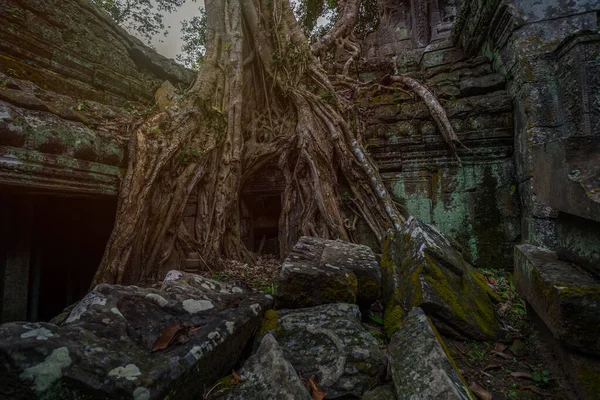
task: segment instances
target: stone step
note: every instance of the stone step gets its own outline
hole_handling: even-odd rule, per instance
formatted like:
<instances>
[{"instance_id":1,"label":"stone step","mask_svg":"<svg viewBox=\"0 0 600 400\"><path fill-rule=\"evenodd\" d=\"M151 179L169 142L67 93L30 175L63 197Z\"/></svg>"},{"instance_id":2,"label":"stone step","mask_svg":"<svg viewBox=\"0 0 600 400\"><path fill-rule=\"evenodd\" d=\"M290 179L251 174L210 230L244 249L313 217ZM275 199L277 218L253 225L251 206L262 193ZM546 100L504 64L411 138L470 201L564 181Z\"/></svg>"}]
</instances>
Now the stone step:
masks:
<instances>
[{"instance_id":1,"label":"stone step","mask_svg":"<svg viewBox=\"0 0 600 400\"><path fill-rule=\"evenodd\" d=\"M524 244L515 246L515 262L514 279L517 292L526 300L556 338L568 348L590 354L600 355L600 338L598 334L600 330L600 283L576 268L573 264L560 260L554 252L531 245Z\"/></svg>"},{"instance_id":2,"label":"stone step","mask_svg":"<svg viewBox=\"0 0 600 400\"><path fill-rule=\"evenodd\" d=\"M571 263L559 260L555 252L530 245L517 245L515 249L515 261L514 280L517 292L527 301L530 316L552 347L561 367L573 385L576 399L600 400L598 385L600 381L600 339L598 333L600 329L600 283Z\"/></svg>"}]
</instances>

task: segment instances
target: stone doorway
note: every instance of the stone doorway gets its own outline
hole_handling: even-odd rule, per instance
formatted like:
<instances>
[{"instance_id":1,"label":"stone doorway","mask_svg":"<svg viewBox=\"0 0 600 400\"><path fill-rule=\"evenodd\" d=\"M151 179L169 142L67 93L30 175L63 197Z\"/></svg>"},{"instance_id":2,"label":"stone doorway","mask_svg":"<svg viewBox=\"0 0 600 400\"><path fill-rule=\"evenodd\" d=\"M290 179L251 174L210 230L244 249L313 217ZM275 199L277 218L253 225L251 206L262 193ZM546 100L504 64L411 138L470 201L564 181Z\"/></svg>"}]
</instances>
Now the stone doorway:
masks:
<instances>
[{"instance_id":1,"label":"stone doorway","mask_svg":"<svg viewBox=\"0 0 600 400\"><path fill-rule=\"evenodd\" d=\"M261 254L268 254L279 255L279 218L281 211L281 193L252 193L254 194L244 196L242 202L242 213L244 217L244 228L245 243L247 248L252 251Z\"/></svg>"},{"instance_id":2,"label":"stone doorway","mask_svg":"<svg viewBox=\"0 0 600 400\"><path fill-rule=\"evenodd\" d=\"M113 226L116 209L116 199L108 197L72 197L46 192L15 192L0 186L0 314L3 322L19 320L38 321L47 321L59 313L67 306L79 300L86 294L102 255Z\"/></svg>"}]
</instances>

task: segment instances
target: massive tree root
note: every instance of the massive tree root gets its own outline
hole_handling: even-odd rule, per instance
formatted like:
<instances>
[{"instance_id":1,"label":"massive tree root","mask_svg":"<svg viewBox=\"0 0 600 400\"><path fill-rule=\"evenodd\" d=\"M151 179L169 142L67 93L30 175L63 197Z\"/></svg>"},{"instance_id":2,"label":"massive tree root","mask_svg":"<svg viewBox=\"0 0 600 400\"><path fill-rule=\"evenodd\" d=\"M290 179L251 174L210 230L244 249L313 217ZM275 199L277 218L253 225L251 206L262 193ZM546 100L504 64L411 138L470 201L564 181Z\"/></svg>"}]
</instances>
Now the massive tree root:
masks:
<instances>
[{"instance_id":1,"label":"massive tree root","mask_svg":"<svg viewBox=\"0 0 600 400\"><path fill-rule=\"evenodd\" d=\"M353 240L350 221L354 215L342 202L342 189L350 194L354 209L379 239L390 226L401 224L402 220L374 165L350 126L345 121L339 100L326 74L314 57L285 0L206 0L208 19L208 46L204 64L195 83L177 105L154 114L136 128L129 146L129 164L120 191L116 223L94 282L126 283L158 278L174 251L199 253L208 265L220 257L242 258L244 254L240 233L239 201L242 184L268 162L276 160L285 180L280 226L280 246L283 253L303 234ZM199 185L197 238L182 225L183 209L195 185Z\"/></svg>"},{"instance_id":2,"label":"massive tree root","mask_svg":"<svg viewBox=\"0 0 600 400\"><path fill-rule=\"evenodd\" d=\"M280 253L285 254L301 234L354 241L357 215L363 220L377 239L381 239L390 227L398 228L404 219L384 186L375 164L365 150L357 126L346 121L344 100L339 97L317 58L327 49L346 49L351 55L342 72L358 51L350 43L359 0L338 1L350 15L346 18L342 16L329 35L311 50L293 15L287 0L206 0L208 26L205 62L194 84L177 104L155 113L137 126L129 144L128 168L120 189L116 223L93 283L134 283L162 278L166 269L178 266L179 255L193 252L199 255L208 267L221 258L243 258L246 254L240 231L240 196L243 185L267 164L276 162L285 180L279 224ZM185 206L195 187L199 186L195 232L189 232L182 221ZM447 136L452 144L456 137Z\"/></svg>"}]
</instances>

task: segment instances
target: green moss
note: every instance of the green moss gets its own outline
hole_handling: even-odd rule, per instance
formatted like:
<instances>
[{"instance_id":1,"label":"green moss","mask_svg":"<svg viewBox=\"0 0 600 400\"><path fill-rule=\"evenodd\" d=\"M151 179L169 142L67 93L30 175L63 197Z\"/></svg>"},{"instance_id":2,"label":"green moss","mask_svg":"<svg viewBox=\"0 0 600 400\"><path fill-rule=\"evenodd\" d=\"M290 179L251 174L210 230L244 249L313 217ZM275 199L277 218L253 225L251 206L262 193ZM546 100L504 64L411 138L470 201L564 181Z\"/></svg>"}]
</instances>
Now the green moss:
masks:
<instances>
[{"instance_id":1,"label":"green moss","mask_svg":"<svg viewBox=\"0 0 600 400\"><path fill-rule=\"evenodd\" d=\"M401 322L405 316L405 312L401 306L397 304L389 304L384 311L384 331L387 337L390 338L396 333L401 326Z\"/></svg>"},{"instance_id":2,"label":"green moss","mask_svg":"<svg viewBox=\"0 0 600 400\"><path fill-rule=\"evenodd\" d=\"M451 352L446 345L442 337L428 316L428 319L433 331L436 336L446 355L452 366L463 383L464 387L468 390L474 400L476 398L470 390L466 380L463 375L462 375L458 366L455 362L451 354Z\"/></svg>"},{"instance_id":3,"label":"green moss","mask_svg":"<svg viewBox=\"0 0 600 400\"><path fill-rule=\"evenodd\" d=\"M321 289L320 296L325 303L332 302L345 302L353 304L356 303L356 295L358 291L358 281L354 273L348 273L347 280L346 282L341 282L337 280L343 277L334 276L333 279L328 280L326 279L321 282Z\"/></svg>"},{"instance_id":4,"label":"green moss","mask_svg":"<svg viewBox=\"0 0 600 400\"><path fill-rule=\"evenodd\" d=\"M488 293L489 289L484 288L483 277L479 276L477 272L467 267L466 272L461 277L455 276L448 276L450 273L441 268L427 253L425 256L426 260L425 275L425 279L435 292L448 307L451 314L469 324L476 323L482 333L489 337L496 337L495 325L497 321L494 306L489 300ZM419 306L422 301L420 302L413 301L412 306ZM457 282L452 282L456 279L461 279ZM420 273L415 277L420 277Z\"/></svg>"},{"instance_id":5,"label":"green moss","mask_svg":"<svg viewBox=\"0 0 600 400\"><path fill-rule=\"evenodd\" d=\"M260 331L260 336L262 336L269 332L275 331L279 331L282 329L278 322L278 316L275 310L270 309L265 312L264 317L261 324Z\"/></svg>"},{"instance_id":6,"label":"green moss","mask_svg":"<svg viewBox=\"0 0 600 400\"><path fill-rule=\"evenodd\" d=\"M357 278L358 292L361 297L378 298L380 285L378 281L367 276Z\"/></svg>"},{"instance_id":7,"label":"green moss","mask_svg":"<svg viewBox=\"0 0 600 400\"><path fill-rule=\"evenodd\" d=\"M433 287L435 291L450 308L451 312L462 319L466 320L467 318L464 307L466 305L460 303L454 288L450 285L446 277L439 266L437 264L427 253L425 256L427 263L425 280Z\"/></svg>"}]
</instances>

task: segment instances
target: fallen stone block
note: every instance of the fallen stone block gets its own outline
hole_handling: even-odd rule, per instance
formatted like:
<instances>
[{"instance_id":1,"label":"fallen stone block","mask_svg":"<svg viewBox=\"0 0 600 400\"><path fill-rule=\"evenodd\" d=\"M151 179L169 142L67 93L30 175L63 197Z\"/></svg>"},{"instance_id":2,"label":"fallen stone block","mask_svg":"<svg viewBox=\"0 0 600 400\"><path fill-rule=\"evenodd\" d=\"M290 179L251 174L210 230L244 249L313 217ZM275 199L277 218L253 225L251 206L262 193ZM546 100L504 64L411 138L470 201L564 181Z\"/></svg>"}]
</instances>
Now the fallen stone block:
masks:
<instances>
[{"instance_id":1,"label":"fallen stone block","mask_svg":"<svg viewBox=\"0 0 600 400\"><path fill-rule=\"evenodd\" d=\"M391 340L388 348L391 366L392 376L398 400L419 399L470 400L474 399L459 374L451 358L445 351L428 318L421 308L413 308L402 323L402 327L395 333Z\"/></svg>"},{"instance_id":2,"label":"fallen stone block","mask_svg":"<svg viewBox=\"0 0 600 400\"><path fill-rule=\"evenodd\" d=\"M99 285L78 303L60 326L48 323L9 323L0 326L0 387L7 398L22 399L86 398L95 399L120 398L140 399L197 399L207 385L230 372L262 319L264 310L273 305L269 295L248 293L239 288L178 271L170 271L160 290L133 286Z\"/></svg>"},{"instance_id":3,"label":"fallen stone block","mask_svg":"<svg viewBox=\"0 0 600 400\"><path fill-rule=\"evenodd\" d=\"M278 283L278 290L276 298L276 308L284 309L310 307L324 304L341 302L346 303L358 303L362 308L367 308L379 297L381 277L379 266L371 249L366 246L353 244L339 240L328 240L310 237L301 237L288 256L283 264Z\"/></svg>"},{"instance_id":4,"label":"fallen stone block","mask_svg":"<svg viewBox=\"0 0 600 400\"><path fill-rule=\"evenodd\" d=\"M399 232L389 234L384 243L381 264L383 300L385 304L384 321L385 331L389 338L396 332L406 311L420 306L432 319L436 327L445 334L484 340L493 339L497 334L499 327L494 305L499 299L487 284L483 276L465 261L454 242L440 233L436 228L411 217L401 227Z\"/></svg>"},{"instance_id":5,"label":"fallen stone block","mask_svg":"<svg viewBox=\"0 0 600 400\"><path fill-rule=\"evenodd\" d=\"M248 359L238 374L243 381L232 384L231 379L227 379L224 383L218 398L228 400L254 400L277 399L312 400L307 389L301 381L291 364L285 359L283 351L271 334L267 334L262 339L260 346L255 354Z\"/></svg>"},{"instance_id":6,"label":"fallen stone block","mask_svg":"<svg viewBox=\"0 0 600 400\"><path fill-rule=\"evenodd\" d=\"M286 359L305 377L316 376L316 380L321 390L327 393L329 399L347 395L360 396L371 387L380 382L386 369L386 359L379 347L375 338L364 329L360 322L361 315L357 305L342 303L337 303L308 308L289 310L267 311L261 329L261 333L272 333L284 352Z\"/></svg>"},{"instance_id":7,"label":"fallen stone block","mask_svg":"<svg viewBox=\"0 0 600 400\"><path fill-rule=\"evenodd\" d=\"M556 253L531 245L523 244L515 247L515 263L514 278L516 290L530 305L551 332L553 336L567 347L588 354L600 355L600 283L576 268L572 264L558 259Z\"/></svg>"},{"instance_id":8,"label":"fallen stone block","mask_svg":"<svg viewBox=\"0 0 600 400\"><path fill-rule=\"evenodd\" d=\"M380 386L373 389L367 392L363 395L362 400L396 400L395 392L393 387L388 385L383 385L385 386Z\"/></svg>"}]
</instances>

